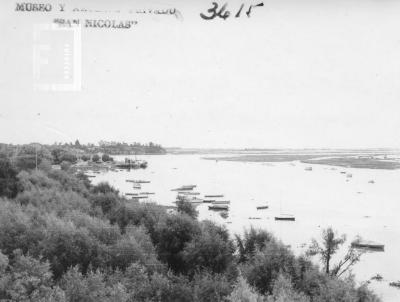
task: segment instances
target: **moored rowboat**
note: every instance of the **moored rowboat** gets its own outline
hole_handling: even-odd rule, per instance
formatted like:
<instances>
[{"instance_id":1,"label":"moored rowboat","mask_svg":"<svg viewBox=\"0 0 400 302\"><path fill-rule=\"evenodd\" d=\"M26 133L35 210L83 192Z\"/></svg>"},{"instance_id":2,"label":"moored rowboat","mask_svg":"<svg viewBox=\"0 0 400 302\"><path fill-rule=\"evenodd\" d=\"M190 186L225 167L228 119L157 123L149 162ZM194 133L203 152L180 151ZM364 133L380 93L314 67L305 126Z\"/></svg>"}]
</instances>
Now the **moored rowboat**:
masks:
<instances>
[{"instance_id":1,"label":"moored rowboat","mask_svg":"<svg viewBox=\"0 0 400 302\"><path fill-rule=\"evenodd\" d=\"M220 204L215 204L217 205L211 205L208 207L210 211L211 210L228 210L229 208L229 206L225 204L224 205Z\"/></svg>"}]
</instances>

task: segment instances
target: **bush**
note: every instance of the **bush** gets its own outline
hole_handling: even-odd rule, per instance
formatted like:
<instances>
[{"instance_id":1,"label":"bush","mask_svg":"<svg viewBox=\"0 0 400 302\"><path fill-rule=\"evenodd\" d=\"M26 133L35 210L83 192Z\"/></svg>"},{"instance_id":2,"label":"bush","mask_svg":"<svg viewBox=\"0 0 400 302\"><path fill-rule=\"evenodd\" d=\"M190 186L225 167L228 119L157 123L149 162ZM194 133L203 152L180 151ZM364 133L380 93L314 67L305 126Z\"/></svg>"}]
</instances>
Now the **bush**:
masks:
<instances>
[{"instance_id":1,"label":"bush","mask_svg":"<svg viewBox=\"0 0 400 302\"><path fill-rule=\"evenodd\" d=\"M145 266L149 266L148 270L153 271L156 266L161 266L161 263L157 260L157 256L155 250L150 238L143 228L132 227L128 230L130 231L109 248L110 261L109 264L113 269L119 269L124 270L133 263L139 263Z\"/></svg>"},{"instance_id":2,"label":"bush","mask_svg":"<svg viewBox=\"0 0 400 302\"><path fill-rule=\"evenodd\" d=\"M261 230L257 230L252 227L251 226L250 230L245 230L243 238L239 235L235 235L238 248L239 256L239 262L245 262L251 259L255 255L256 251L263 249L268 243L275 240L272 234L268 233L267 231Z\"/></svg>"},{"instance_id":3,"label":"bush","mask_svg":"<svg viewBox=\"0 0 400 302\"><path fill-rule=\"evenodd\" d=\"M91 159L90 155L85 154L81 156L81 160L85 161L85 162L90 160Z\"/></svg>"},{"instance_id":4,"label":"bush","mask_svg":"<svg viewBox=\"0 0 400 302\"><path fill-rule=\"evenodd\" d=\"M158 223L155 232L155 236L157 251L161 260L168 264L171 269L175 272L185 272L187 269L182 253L186 243L190 242L194 237L200 234L200 228L196 221L195 221L186 215L170 215Z\"/></svg>"},{"instance_id":5,"label":"bush","mask_svg":"<svg viewBox=\"0 0 400 302\"><path fill-rule=\"evenodd\" d=\"M198 212L195 207L182 196L178 196L178 199L176 204L177 206L177 210L179 213L186 214L192 218L196 220L198 216Z\"/></svg>"},{"instance_id":6,"label":"bush","mask_svg":"<svg viewBox=\"0 0 400 302\"><path fill-rule=\"evenodd\" d=\"M11 161L4 155L0 154L0 197L2 196L6 197L11 198L15 197L18 191L18 183L17 172L16 170L11 163Z\"/></svg>"},{"instance_id":7,"label":"bush","mask_svg":"<svg viewBox=\"0 0 400 302\"><path fill-rule=\"evenodd\" d=\"M124 302L128 301L128 294L125 288L122 284L118 283L111 285L111 286L106 283L106 276L99 271L91 271L84 277L77 267L73 267L64 275L61 282L61 286L64 290L68 301L73 302Z\"/></svg>"},{"instance_id":8,"label":"bush","mask_svg":"<svg viewBox=\"0 0 400 302\"><path fill-rule=\"evenodd\" d=\"M106 182L100 182L100 183L92 187L92 188L91 192L95 194L101 193L104 194L109 193L113 193L117 195L118 195L119 191L110 185Z\"/></svg>"},{"instance_id":9,"label":"bush","mask_svg":"<svg viewBox=\"0 0 400 302\"><path fill-rule=\"evenodd\" d=\"M155 231L157 224L162 222L167 215L165 209L160 206L153 203L128 203L122 204L110 215L110 222L118 224L122 231L125 232L125 228L129 225L137 225L135 226L143 225L147 230L153 242L156 243L156 231Z\"/></svg>"},{"instance_id":10,"label":"bush","mask_svg":"<svg viewBox=\"0 0 400 302\"><path fill-rule=\"evenodd\" d=\"M24 253L29 253L34 256L40 255L40 249L39 245L45 236L46 234L46 223L36 211L29 213L24 212L21 206L10 201L0 200L0 250L8 256L12 258L14 250L19 249Z\"/></svg>"},{"instance_id":11,"label":"bush","mask_svg":"<svg viewBox=\"0 0 400 302\"><path fill-rule=\"evenodd\" d=\"M289 278L285 277L283 274L279 274L277 278L274 282L273 290L272 291L272 295L268 296L267 302L310 302L309 298L304 295L304 294L296 292L293 288L293 286ZM338 299L334 301L339 301Z\"/></svg>"},{"instance_id":12,"label":"bush","mask_svg":"<svg viewBox=\"0 0 400 302\"><path fill-rule=\"evenodd\" d=\"M88 213L91 208L90 204L87 199L86 199L77 193L72 191L61 191L53 188L51 189L33 189L29 191L25 191L21 193L16 197L16 201L25 206L30 205L44 212L53 213L60 217L67 215L70 211L77 210L81 211L83 213Z\"/></svg>"},{"instance_id":13,"label":"bush","mask_svg":"<svg viewBox=\"0 0 400 302\"><path fill-rule=\"evenodd\" d=\"M235 250L233 242L230 240L228 231L223 227L218 226L214 223L208 221L201 223L201 233L195 236L185 247L182 253L186 268L185 271L192 274L200 270L207 270L214 273L225 273L229 267L234 266L234 255Z\"/></svg>"},{"instance_id":14,"label":"bush","mask_svg":"<svg viewBox=\"0 0 400 302\"><path fill-rule=\"evenodd\" d=\"M96 268L100 267L107 262L106 253L106 246L102 244L89 234L89 232L84 228L77 229L72 223L65 222L54 218L48 224L48 233L46 237L40 244L43 257L49 261L55 278L58 279L72 266L78 266L84 274L88 271L89 266Z\"/></svg>"},{"instance_id":15,"label":"bush","mask_svg":"<svg viewBox=\"0 0 400 302\"><path fill-rule=\"evenodd\" d=\"M102 157L102 161L104 162L108 162L113 161L113 158L107 154L103 154Z\"/></svg>"},{"instance_id":16,"label":"bush","mask_svg":"<svg viewBox=\"0 0 400 302\"><path fill-rule=\"evenodd\" d=\"M228 301L233 302L260 302L264 301L264 300L263 296L259 295L253 288L252 289L245 279L241 276L240 275L237 282L235 285L233 290L228 298Z\"/></svg>"},{"instance_id":17,"label":"bush","mask_svg":"<svg viewBox=\"0 0 400 302\"><path fill-rule=\"evenodd\" d=\"M16 250L13 257L12 265L9 265L8 259L0 251L0 268L1 272L0 279L0 299L3 301L10 301L57 302L64 302L66 301L64 292L58 287L53 285L53 281L48 262L43 262L28 256L24 256L20 251Z\"/></svg>"},{"instance_id":18,"label":"bush","mask_svg":"<svg viewBox=\"0 0 400 302\"><path fill-rule=\"evenodd\" d=\"M92 162L96 162L94 163L100 162L100 156L98 154L94 154L92 157Z\"/></svg>"},{"instance_id":19,"label":"bush","mask_svg":"<svg viewBox=\"0 0 400 302\"><path fill-rule=\"evenodd\" d=\"M272 241L265 246L265 248L257 252L249 262L243 266L243 272L250 285L254 286L262 295L271 294L274 283L280 273L285 273L294 279L298 278L296 267L296 263L294 255L282 244Z\"/></svg>"},{"instance_id":20,"label":"bush","mask_svg":"<svg viewBox=\"0 0 400 302\"><path fill-rule=\"evenodd\" d=\"M223 275L215 274L211 274L208 272L202 272L195 275L192 283L193 289L194 301L205 302L224 301L227 296L231 293L232 289L231 285Z\"/></svg>"},{"instance_id":21,"label":"bush","mask_svg":"<svg viewBox=\"0 0 400 302\"><path fill-rule=\"evenodd\" d=\"M54 160L51 154L48 149L43 146L35 144L31 144L29 145L24 145L20 148L18 153L16 157L15 164L19 171L24 170L28 170L35 169L37 164L38 167L43 160L51 162Z\"/></svg>"},{"instance_id":22,"label":"bush","mask_svg":"<svg viewBox=\"0 0 400 302\"><path fill-rule=\"evenodd\" d=\"M56 148L51 151L52 157L53 155L53 160L54 164L59 164L63 162L68 162L72 164L74 164L76 163L78 158L77 157L75 153L70 150L61 148Z\"/></svg>"}]
</instances>

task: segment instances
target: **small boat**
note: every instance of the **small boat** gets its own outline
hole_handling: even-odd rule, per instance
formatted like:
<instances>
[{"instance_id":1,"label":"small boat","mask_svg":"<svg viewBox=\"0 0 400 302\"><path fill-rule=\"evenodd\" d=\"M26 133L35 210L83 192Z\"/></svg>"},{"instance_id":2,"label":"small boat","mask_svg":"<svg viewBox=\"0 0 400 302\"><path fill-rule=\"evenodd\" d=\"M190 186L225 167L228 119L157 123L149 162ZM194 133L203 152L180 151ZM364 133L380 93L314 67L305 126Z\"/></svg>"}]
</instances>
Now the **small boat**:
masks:
<instances>
[{"instance_id":1,"label":"small boat","mask_svg":"<svg viewBox=\"0 0 400 302\"><path fill-rule=\"evenodd\" d=\"M203 199L197 198L198 197L194 197L188 200L190 203L203 203Z\"/></svg>"},{"instance_id":2,"label":"small boat","mask_svg":"<svg viewBox=\"0 0 400 302\"><path fill-rule=\"evenodd\" d=\"M147 196L132 196L132 199L146 199L149 197Z\"/></svg>"},{"instance_id":3,"label":"small boat","mask_svg":"<svg viewBox=\"0 0 400 302\"><path fill-rule=\"evenodd\" d=\"M280 221L295 221L295 217L292 215L286 214L282 214L278 216L275 216L275 220Z\"/></svg>"},{"instance_id":4,"label":"small boat","mask_svg":"<svg viewBox=\"0 0 400 302\"><path fill-rule=\"evenodd\" d=\"M122 161L115 162L115 167L119 168L120 169L136 169L143 168L143 169L147 168L148 163L146 162L148 161L140 160L134 160L129 158L125 158L125 159L122 163Z\"/></svg>"},{"instance_id":5,"label":"small boat","mask_svg":"<svg viewBox=\"0 0 400 302\"><path fill-rule=\"evenodd\" d=\"M374 184L376 182L373 180L371 180L367 183Z\"/></svg>"},{"instance_id":6,"label":"small boat","mask_svg":"<svg viewBox=\"0 0 400 302\"><path fill-rule=\"evenodd\" d=\"M256 207L257 209L258 210L267 209L270 207L267 205L261 205Z\"/></svg>"},{"instance_id":7,"label":"small boat","mask_svg":"<svg viewBox=\"0 0 400 302\"><path fill-rule=\"evenodd\" d=\"M312 171L312 167L306 167L305 170L308 171Z\"/></svg>"},{"instance_id":8,"label":"small boat","mask_svg":"<svg viewBox=\"0 0 400 302\"><path fill-rule=\"evenodd\" d=\"M153 195L156 193L152 192L141 192L141 194L146 195Z\"/></svg>"},{"instance_id":9,"label":"small boat","mask_svg":"<svg viewBox=\"0 0 400 302\"><path fill-rule=\"evenodd\" d=\"M226 200L227 201L213 201L212 204L230 204L230 201Z\"/></svg>"},{"instance_id":10,"label":"small boat","mask_svg":"<svg viewBox=\"0 0 400 302\"><path fill-rule=\"evenodd\" d=\"M211 205L208 207L210 211L211 210L229 210L229 206L225 204L224 205L220 204L215 204L217 205Z\"/></svg>"},{"instance_id":11,"label":"small boat","mask_svg":"<svg viewBox=\"0 0 400 302\"><path fill-rule=\"evenodd\" d=\"M140 194L138 193L125 193L125 195L130 196L137 196Z\"/></svg>"},{"instance_id":12,"label":"small boat","mask_svg":"<svg viewBox=\"0 0 400 302\"><path fill-rule=\"evenodd\" d=\"M215 195L204 195L205 198L222 198L225 196L221 194L217 194Z\"/></svg>"},{"instance_id":13,"label":"small boat","mask_svg":"<svg viewBox=\"0 0 400 302\"><path fill-rule=\"evenodd\" d=\"M198 192L184 191L178 191L178 194L187 195L200 195L200 193Z\"/></svg>"},{"instance_id":14,"label":"small boat","mask_svg":"<svg viewBox=\"0 0 400 302\"><path fill-rule=\"evenodd\" d=\"M209 199L204 199L203 202L206 203L212 203L216 201L217 200Z\"/></svg>"},{"instance_id":15,"label":"small boat","mask_svg":"<svg viewBox=\"0 0 400 302\"><path fill-rule=\"evenodd\" d=\"M178 188L170 190L172 191L189 191L193 190L196 186L197 185L185 185Z\"/></svg>"},{"instance_id":16,"label":"small boat","mask_svg":"<svg viewBox=\"0 0 400 302\"><path fill-rule=\"evenodd\" d=\"M139 184L144 183L150 183L150 181L142 180L136 180L126 179L126 182L137 183Z\"/></svg>"},{"instance_id":17,"label":"small boat","mask_svg":"<svg viewBox=\"0 0 400 302\"><path fill-rule=\"evenodd\" d=\"M352 176L352 174L351 173L347 173L346 176L346 177L351 178Z\"/></svg>"},{"instance_id":18,"label":"small boat","mask_svg":"<svg viewBox=\"0 0 400 302\"><path fill-rule=\"evenodd\" d=\"M351 243L351 247L361 249L367 249L371 250L384 251L384 244L379 243L371 241L364 240L358 239L360 240L356 240Z\"/></svg>"},{"instance_id":19,"label":"small boat","mask_svg":"<svg viewBox=\"0 0 400 302\"><path fill-rule=\"evenodd\" d=\"M247 219L252 220L261 220L261 217L250 217Z\"/></svg>"},{"instance_id":20,"label":"small boat","mask_svg":"<svg viewBox=\"0 0 400 302\"><path fill-rule=\"evenodd\" d=\"M196 185L183 185L182 188L187 189L192 189L198 186Z\"/></svg>"},{"instance_id":21,"label":"small boat","mask_svg":"<svg viewBox=\"0 0 400 302\"><path fill-rule=\"evenodd\" d=\"M190 203L195 204L201 204L203 203L203 199L197 198L199 197L194 197L190 198L188 197L184 197L184 199L183 200ZM177 202L178 201L181 199L177 198Z\"/></svg>"}]
</instances>

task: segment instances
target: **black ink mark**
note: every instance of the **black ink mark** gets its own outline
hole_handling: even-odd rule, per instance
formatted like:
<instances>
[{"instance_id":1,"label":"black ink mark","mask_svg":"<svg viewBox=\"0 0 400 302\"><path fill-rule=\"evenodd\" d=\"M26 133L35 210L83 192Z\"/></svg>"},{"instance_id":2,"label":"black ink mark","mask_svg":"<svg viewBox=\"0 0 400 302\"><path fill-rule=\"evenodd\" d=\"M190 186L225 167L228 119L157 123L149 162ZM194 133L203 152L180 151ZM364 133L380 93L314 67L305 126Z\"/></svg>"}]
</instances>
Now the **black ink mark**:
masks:
<instances>
[{"instance_id":1,"label":"black ink mark","mask_svg":"<svg viewBox=\"0 0 400 302\"><path fill-rule=\"evenodd\" d=\"M253 7L261 7L265 5L261 2L261 3L254 5L250 5L250 6L247 12L246 13L247 16L250 17L251 11Z\"/></svg>"},{"instance_id":2,"label":"black ink mark","mask_svg":"<svg viewBox=\"0 0 400 302\"><path fill-rule=\"evenodd\" d=\"M235 16L236 18L240 17L241 12L244 6L244 4L241 4L240 9L239 10Z\"/></svg>"},{"instance_id":3,"label":"black ink mark","mask_svg":"<svg viewBox=\"0 0 400 302\"><path fill-rule=\"evenodd\" d=\"M213 7L207 10L207 12L211 14L208 16L202 13L200 13L200 15L203 19L207 20L211 20L215 18L215 17L219 17L225 20L230 16L230 11L228 11L226 10L227 4L226 2L217 12L218 6L219 5L215 2L212 3Z\"/></svg>"},{"instance_id":4,"label":"black ink mark","mask_svg":"<svg viewBox=\"0 0 400 302\"><path fill-rule=\"evenodd\" d=\"M212 2L212 7L207 10L208 15L203 13L200 13L200 17L206 20L211 20L217 17L221 18L225 20L229 17L231 13L227 8L228 3L225 3L220 9L218 3L214 2ZM257 7L261 7L265 5L262 2L255 5L250 5L247 11L246 10L246 14L249 18L253 8ZM245 5L242 3L239 9L235 15L236 18L240 17L242 11Z\"/></svg>"},{"instance_id":5,"label":"black ink mark","mask_svg":"<svg viewBox=\"0 0 400 302\"><path fill-rule=\"evenodd\" d=\"M212 3L213 6L214 7L209 9L206 11L212 15L209 16L204 15L206 14L200 13L200 15L203 19L208 20L214 19L217 15L217 12L216 11L218 7L218 4L215 2Z\"/></svg>"}]
</instances>

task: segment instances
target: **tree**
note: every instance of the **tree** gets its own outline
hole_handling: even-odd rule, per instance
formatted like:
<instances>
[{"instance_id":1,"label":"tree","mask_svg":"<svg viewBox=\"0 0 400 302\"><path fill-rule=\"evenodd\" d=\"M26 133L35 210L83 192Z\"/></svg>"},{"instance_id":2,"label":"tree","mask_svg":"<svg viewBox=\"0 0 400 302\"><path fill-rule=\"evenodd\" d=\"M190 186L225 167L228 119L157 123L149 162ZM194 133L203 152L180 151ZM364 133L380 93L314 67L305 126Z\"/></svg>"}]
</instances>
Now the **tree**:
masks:
<instances>
[{"instance_id":1,"label":"tree","mask_svg":"<svg viewBox=\"0 0 400 302\"><path fill-rule=\"evenodd\" d=\"M274 283L280 273L283 273L287 275L294 281L301 279L301 269L295 256L288 248L281 243L274 240L268 242L262 250L258 250L249 261L244 264L241 271L248 281L250 285L254 287L259 292L262 294L271 294L273 289Z\"/></svg>"},{"instance_id":2,"label":"tree","mask_svg":"<svg viewBox=\"0 0 400 302\"><path fill-rule=\"evenodd\" d=\"M202 271L195 275L192 282L194 299L192 301L204 302L225 301L225 299L231 292L231 286L229 282L225 276L221 274L212 274L206 271Z\"/></svg>"},{"instance_id":3,"label":"tree","mask_svg":"<svg viewBox=\"0 0 400 302\"><path fill-rule=\"evenodd\" d=\"M290 279L283 275L284 274L279 274L277 278L274 283L272 295L267 297L267 302L309 302L310 300L304 294L296 292Z\"/></svg>"},{"instance_id":4,"label":"tree","mask_svg":"<svg viewBox=\"0 0 400 302\"><path fill-rule=\"evenodd\" d=\"M51 154L48 149L41 145L37 144L31 144L29 145L25 145L21 147L15 158L15 163L16 167L20 170L27 170L34 169L41 164L44 160L52 162L53 158Z\"/></svg>"},{"instance_id":5,"label":"tree","mask_svg":"<svg viewBox=\"0 0 400 302\"><path fill-rule=\"evenodd\" d=\"M118 193L120 192L108 183L106 182L101 182L96 185L92 187L92 193L96 194L100 193L103 194L112 193L116 195L120 194Z\"/></svg>"},{"instance_id":6,"label":"tree","mask_svg":"<svg viewBox=\"0 0 400 302\"><path fill-rule=\"evenodd\" d=\"M188 216L186 215L171 215L166 217L166 219L158 224L155 231L157 244L156 245L158 254L160 255L160 259L168 264L173 271L178 272L182 272L186 270L185 264L182 253L186 243L190 242L194 237L200 233L200 229L198 223Z\"/></svg>"},{"instance_id":7,"label":"tree","mask_svg":"<svg viewBox=\"0 0 400 302\"><path fill-rule=\"evenodd\" d=\"M85 160L85 162L90 160L90 155L84 154L81 156L81 158L84 162Z\"/></svg>"},{"instance_id":8,"label":"tree","mask_svg":"<svg viewBox=\"0 0 400 302\"><path fill-rule=\"evenodd\" d=\"M113 158L107 154L105 152L102 156L102 161L105 162L113 161Z\"/></svg>"},{"instance_id":9,"label":"tree","mask_svg":"<svg viewBox=\"0 0 400 302\"><path fill-rule=\"evenodd\" d=\"M192 275L197 271L205 269L213 273L218 273L220 274L225 273L234 266L234 257L233 255L235 251L234 245L226 228L219 226L212 222L208 221L201 222L201 233L193 238L185 247L182 253L183 258L185 262L186 270L188 272Z\"/></svg>"},{"instance_id":10,"label":"tree","mask_svg":"<svg viewBox=\"0 0 400 302\"><path fill-rule=\"evenodd\" d=\"M99 162L100 160L100 156L98 154L94 154L92 157L92 161L95 162Z\"/></svg>"},{"instance_id":11,"label":"tree","mask_svg":"<svg viewBox=\"0 0 400 302\"><path fill-rule=\"evenodd\" d=\"M331 262L333 257L344 243L345 243L346 239L345 235L338 236L336 232L330 227L323 230L322 233L322 245L317 240L313 239L308 251L307 250L307 254L311 256L318 255L320 258L324 266L325 273L329 275L340 276L347 271L356 263L359 261L362 254L362 252L358 251L351 247L349 249L343 259L341 260L331 269Z\"/></svg>"},{"instance_id":12,"label":"tree","mask_svg":"<svg viewBox=\"0 0 400 302\"><path fill-rule=\"evenodd\" d=\"M264 248L268 242L276 240L275 239L272 234L268 233L267 231L261 230L257 230L252 227L251 226L250 230L245 230L243 238L237 234L235 235L238 248L239 256L239 262L245 262L249 260L253 257L257 250L260 250Z\"/></svg>"},{"instance_id":13,"label":"tree","mask_svg":"<svg viewBox=\"0 0 400 302\"><path fill-rule=\"evenodd\" d=\"M79 302L83 301L88 302L126 302L128 299L128 295L125 288L122 284L118 283L110 285L106 284L106 276L102 273L98 271L89 271L85 276L79 272L78 267L73 267L64 275L61 284L62 287L65 291L68 301L73 302Z\"/></svg>"},{"instance_id":14,"label":"tree","mask_svg":"<svg viewBox=\"0 0 400 302\"><path fill-rule=\"evenodd\" d=\"M4 196L10 198L12 198L16 196L18 189L18 183L17 172L10 162L9 158L8 158L4 155L0 155L0 196Z\"/></svg>"},{"instance_id":15,"label":"tree","mask_svg":"<svg viewBox=\"0 0 400 302\"><path fill-rule=\"evenodd\" d=\"M52 275L50 270L49 263L40 261L29 256L23 256L20 250L15 250L12 265L9 265L8 259L0 251L0 297L1 301L21 301L44 302L64 302L66 301L64 292L59 288L53 285Z\"/></svg>"},{"instance_id":16,"label":"tree","mask_svg":"<svg viewBox=\"0 0 400 302\"><path fill-rule=\"evenodd\" d=\"M62 160L61 159L62 156L64 152L64 149L60 148L56 148L52 150L51 153L53 157L54 164L60 164Z\"/></svg>"},{"instance_id":17,"label":"tree","mask_svg":"<svg viewBox=\"0 0 400 302\"><path fill-rule=\"evenodd\" d=\"M178 196L178 199L176 204L177 206L177 211L181 213L185 213L186 214L194 219L197 219L198 215L198 212L194 206L189 202L188 202L184 196Z\"/></svg>"},{"instance_id":18,"label":"tree","mask_svg":"<svg viewBox=\"0 0 400 302\"><path fill-rule=\"evenodd\" d=\"M261 302L263 301L263 297L261 296L252 288L250 286L242 276L240 275L236 284L235 285L233 290L228 299L231 302Z\"/></svg>"}]
</instances>

